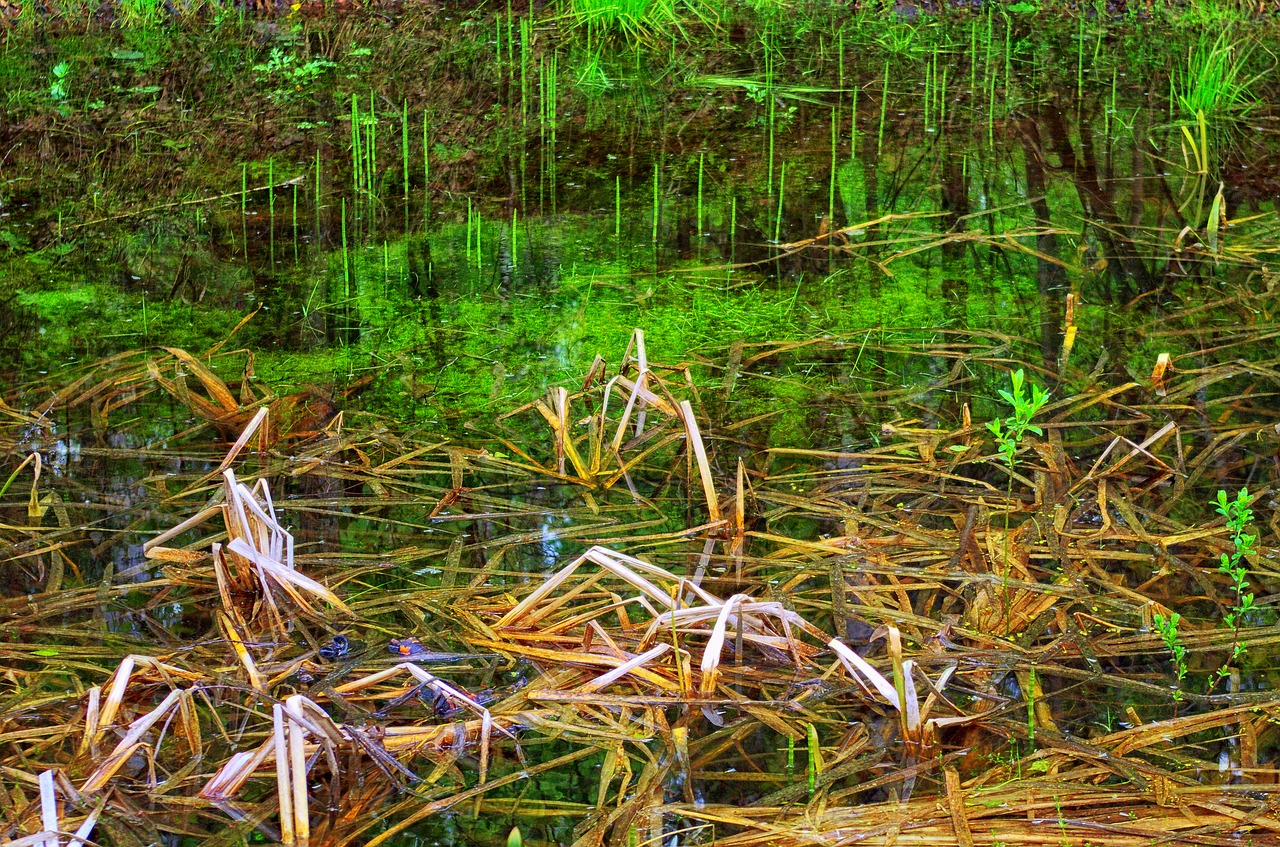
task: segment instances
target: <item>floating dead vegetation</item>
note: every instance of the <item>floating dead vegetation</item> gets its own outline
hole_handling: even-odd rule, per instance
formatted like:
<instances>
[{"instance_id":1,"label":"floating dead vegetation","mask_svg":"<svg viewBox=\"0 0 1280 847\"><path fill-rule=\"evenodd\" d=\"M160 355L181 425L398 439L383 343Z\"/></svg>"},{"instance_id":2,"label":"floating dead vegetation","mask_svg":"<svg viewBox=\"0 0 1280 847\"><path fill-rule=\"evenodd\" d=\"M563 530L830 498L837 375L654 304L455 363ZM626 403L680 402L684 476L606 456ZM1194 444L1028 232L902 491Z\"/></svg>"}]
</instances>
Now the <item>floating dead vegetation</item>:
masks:
<instances>
[{"instance_id":1,"label":"floating dead vegetation","mask_svg":"<svg viewBox=\"0 0 1280 847\"><path fill-rule=\"evenodd\" d=\"M393 844L454 814L580 846L649 843L959 845L1279 844L1280 700L1274 684L1277 511L1274 506L1277 364L1248 346L1271 328L1203 330L1195 355L1172 352L1145 366L1149 381L1034 369L1020 361L1021 338L937 331L738 345L717 359L671 368L651 362L640 332L616 368L599 359L581 383L494 418L468 445L403 431L387 421L337 410L302 421L299 404L256 389L243 353L126 355L5 399L3 436L11 458L0 502L2 568L0 839L15 844L239 843L251 837L307 844ZM1055 390L1006 465L982 421L1009 412L989 400L1018 366ZM1211 492L1248 487L1250 611L1221 562L1240 542L1209 503ZM836 447L778 435L773 425L807 415L816 435L859 428ZM755 385L785 386L794 409L750 390ZM96 489L71 454L108 470Z\"/></svg>"}]
</instances>

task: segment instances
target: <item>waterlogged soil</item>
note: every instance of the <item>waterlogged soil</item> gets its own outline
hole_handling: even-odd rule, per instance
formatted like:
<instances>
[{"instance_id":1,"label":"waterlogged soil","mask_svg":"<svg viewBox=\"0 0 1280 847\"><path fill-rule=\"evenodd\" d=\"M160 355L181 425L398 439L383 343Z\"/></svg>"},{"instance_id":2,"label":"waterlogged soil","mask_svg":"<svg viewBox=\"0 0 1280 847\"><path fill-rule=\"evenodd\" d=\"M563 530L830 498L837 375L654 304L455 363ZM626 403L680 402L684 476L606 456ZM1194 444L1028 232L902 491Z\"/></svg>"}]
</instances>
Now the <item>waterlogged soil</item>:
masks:
<instances>
[{"instance_id":1,"label":"waterlogged soil","mask_svg":"<svg viewBox=\"0 0 1280 847\"><path fill-rule=\"evenodd\" d=\"M858 804L887 804L922 828L957 778L968 791L1051 777L1085 794L1096 785L1250 786L1260 806L1205 823L1224 839L1268 802L1273 763L1276 550L1278 153L1276 33L1249 25L1226 28L1240 80L1232 100L1195 83L1204 29L1147 20L1049 20L1014 14L851 16L843 9L806 12L806 26L763 16L628 42L553 16L474 7L333 18L228 16L202 23L9 31L0 78L8 97L0 133L0 439L0 550L7 597L40 596L38 609L10 607L4 655L17 672L0 729L88 720L80 695L133 653L223 675L230 655L211 564L147 559L144 543L214 502L224 454L261 406L271 420L229 467L268 482L305 568L341 586L354 618L299 619L255 646L275 701L304 692L346 725L460 722L456 704L435 694L364 704L333 688L386 662L387 646L415 636L433 651L469 654L441 675L521 719L519 745L496 739L493 762L463 733L405 775L364 747L367 794L329 783L326 839L395 835L399 843L492 843L519 822L531 841L567 844L597 829L622 839L790 837L727 812L755 802L790 824L795 803L833 840ZM612 709L573 705L553 608L540 613L551 641L502 641L493 628L551 572L595 544L645 557L712 590L778 603L900 673L903 648L885 647L889 625L939 689L954 672L954 728L926 738L823 662L770 641L746 671L738 633L735 695L758 704L722 714L661 699L688 688L707 638L676 647L695 659L654 668L675 689L619 691ZM187 808L213 770L240 748L224 733L197 774L156 741L167 799L108 808L102 840L281 837L270 773L232 802ZM1007 470L987 421L1016 415L1011 371L1052 394ZM21 754L84 780L115 741L65 746L36 732ZM1194 717L1134 770L1089 776L1081 763L1148 749L1122 732ZM1211 501L1244 489L1251 509L1246 589L1217 561L1243 548ZM647 370L660 385L648 430L628 417L627 384ZM207 707L259 743L261 702ZM639 651L621 613L578 638L582 653L612 637ZM208 552L209 526L166 543ZM120 772L132 791L147 780L144 758ZM5 837L36 831L15 811ZM430 800L441 814L422 822L412 810ZM469 793L490 765L495 790ZM6 787L26 810L32 784Z\"/></svg>"}]
</instances>

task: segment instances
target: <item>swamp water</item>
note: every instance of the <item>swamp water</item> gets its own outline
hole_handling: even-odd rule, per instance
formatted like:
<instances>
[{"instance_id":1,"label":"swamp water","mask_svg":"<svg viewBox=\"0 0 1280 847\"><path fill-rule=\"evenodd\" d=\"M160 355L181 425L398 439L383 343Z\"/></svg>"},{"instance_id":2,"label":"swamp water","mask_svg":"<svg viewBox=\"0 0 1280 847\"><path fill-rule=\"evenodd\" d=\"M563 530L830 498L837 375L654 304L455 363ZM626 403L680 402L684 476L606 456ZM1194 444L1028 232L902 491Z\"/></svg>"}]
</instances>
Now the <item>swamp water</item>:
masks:
<instances>
[{"instance_id":1,"label":"swamp water","mask_svg":"<svg viewBox=\"0 0 1280 847\"><path fill-rule=\"evenodd\" d=\"M236 18L199 27L13 31L5 45L6 124L2 141L3 509L3 822L9 839L42 829L37 774L51 769L61 830L95 819L97 843L211 843L310 838L313 843L496 843L517 823L530 843L936 843L1274 843L1276 579L1276 131L1268 33L1239 28L1226 42L1144 22L1053 21L985 13L934 21L810 12L806 27L765 16L627 46L558 17L484 8L325 20ZM1242 69L1236 99L1214 97L1204 67L1227 49Z\"/></svg>"}]
</instances>

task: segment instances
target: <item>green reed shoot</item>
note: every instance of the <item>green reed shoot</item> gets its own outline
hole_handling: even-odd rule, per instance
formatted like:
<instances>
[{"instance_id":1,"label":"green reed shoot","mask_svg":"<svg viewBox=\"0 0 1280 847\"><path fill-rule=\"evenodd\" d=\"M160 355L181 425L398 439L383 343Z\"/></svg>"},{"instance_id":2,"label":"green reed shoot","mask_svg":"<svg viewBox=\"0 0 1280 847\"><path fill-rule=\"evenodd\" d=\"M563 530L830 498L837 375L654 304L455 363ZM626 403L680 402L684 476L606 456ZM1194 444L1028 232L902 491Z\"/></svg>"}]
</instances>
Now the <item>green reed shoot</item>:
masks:
<instances>
[{"instance_id":1,"label":"green reed shoot","mask_svg":"<svg viewBox=\"0 0 1280 847\"><path fill-rule=\"evenodd\" d=\"M941 81L938 87L939 94L938 115L938 121L939 133L945 129L946 119L947 95L947 78L949 70L949 66L944 64L942 70Z\"/></svg>"},{"instance_id":2,"label":"green reed shoot","mask_svg":"<svg viewBox=\"0 0 1280 847\"><path fill-rule=\"evenodd\" d=\"M778 197L775 220L774 235L773 239L775 243L781 243L780 233L783 213L786 169L786 161L784 160L781 166L778 189Z\"/></svg>"},{"instance_id":3,"label":"green reed shoot","mask_svg":"<svg viewBox=\"0 0 1280 847\"><path fill-rule=\"evenodd\" d=\"M967 55L969 62L969 90L971 94L976 92L977 88L976 79L978 47L977 40L977 35L978 25L975 23L969 26L970 41L969 50Z\"/></svg>"},{"instance_id":4,"label":"green reed shoot","mask_svg":"<svg viewBox=\"0 0 1280 847\"><path fill-rule=\"evenodd\" d=\"M345 198L342 198L340 212L341 241L344 287L344 303L349 299L352 287L352 273L350 253L348 243L346 207Z\"/></svg>"},{"instance_id":5,"label":"green reed shoot","mask_svg":"<svg viewBox=\"0 0 1280 847\"><path fill-rule=\"evenodd\" d=\"M889 61L886 59L884 69L880 116L877 140L877 157L882 150L888 105L889 75Z\"/></svg>"},{"instance_id":6,"label":"green reed shoot","mask_svg":"<svg viewBox=\"0 0 1280 847\"><path fill-rule=\"evenodd\" d=\"M1110 140L1110 116L1115 110L1116 78L1117 71L1113 70L1113 77L1111 89L1111 96L1106 108L1104 110L1104 123L1103 138Z\"/></svg>"},{"instance_id":7,"label":"green reed shoot","mask_svg":"<svg viewBox=\"0 0 1280 847\"><path fill-rule=\"evenodd\" d=\"M768 138L767 159L767 194L772 197L775 153L776 99L774 91L774 52L772 48L772 27L767 25L763 38L765 53L765 89L767 101L767 134Z\"/></svg>"},{"instance_id":8,"label":"green reed shoot","mask_svg":"<svg viewBox=\"0 0 1280 847\"><path fill-rule=\"evenodd\" d=\"M1256 85L1269 70L1251 77L1247 75L1246 66L1254 48L1230 42L1231 32L1222 32L1212 37L1206 32L1189 52L1186 65L1182 71L1171 78L1172 98L1181 109L1184 116L1193 117L1201 110L1209 117L1224 118L1241 118L1256 107L1259 101L1254 91Z\"/></svg>"},{"instance_id":9,"label":"green reed shoot","mask_svg":"<svg viewBox=\"0 0 1280 847\"><path fill-rule=\"evenodd\" d=\"M518 209L512 208L512 214L510 240L511 266L513 272L518 269L519 264L518 253Z\"/></svg>"},{"instance_id":10,"label":"green reed shoot","mask_svg":"<svg viewBox=\"0 0 1280 847\"><path fill-rule=\"evenodd\" d=\"M987 113L988 147L994 150L994 122L996 103L996 76L994 72L989 72L988 77L988 108Z\"/></svg>"},{"instance_id":11,"label":"green reed shoot","mask_svg":"<svg viewBox=\"0 0 1280 847\"><path fill-rule=\"evenodd\" d=\"M241 215L242 229L242 245L244 258L248 260L247 236L247 163L242 163Z\"/></svg>"},{"instance_id":12,"label":"green reed shoot","mask_svg":"<svg viewBox=\"0 0 1280 847\"><path fill-rule=\"evenodd\" d=\"M652 217L651 242L656 252L658 242L659 220L659 170L656 164L653 171L652 186Z\"/></svg>"},{"instance_id":13,"label":"green reed shoot","mask_svg":"<svg viewBox=\"0 0 1280 847\"><path fill-rule=\"evenodd\" d=\"M810 797L817 792L817 780L822 768L819 738L816 726L809 722L806 726L807 756L807 787Z\"/></svg>"},{"instance_id":14,"label":"green reed shoot","mask_svg":"<svg viewBox=\"0 0 1280 847\"><path fill-rule=\"evenodd\" d=\"M376 135L377 131L377 117L375 107L374 95L372 90L369 95L369 118L368 145L369 163L367 173L367 189L370 199L375 196L375 185L377 177L377 165L376 161L377 153Z\"/></svg>"},{"instance_id":15,"label":"green reed shoot","mask_svg":"<svg viewBox=\"0 0 1280 847\"><path fill-rule=\"evenodd\" d=\"M855 86L852 92L852 96L850 126L850 154L856 156L857 152L857 142L858 98L859 88Z\"/></svg>"},{"instance_id":16,"label":"green reed shoot","mask_svg":"<svg viewBox=\"0 0 1280 847\"><path fill-rule=\"evenodd\" d=\"M316 239L319 241L321 200L322 195L321 188L321 155L318 148L315 153L314 170L314 184L313 188L314 196L313 202L314 208L314 224Z\"/></svg>"},{"instance_id":17,"label":"green reed shoot","mask_svg":"<svg viewBox=\"0 0 1280 847\"><path fill-rule=\"evenodd\" d=\"M351 99L350 131L351 135L352 180L353 202L359 195L362 184L361 174L363 159L361 149L361 137L359 103L357 96L353 93Z\"/></svg>"},{"instance_id":18,"label":"green reed shoot","mask_svg":"<svg viewBox=\"0 0 1280 847\"><path fill-rule=\"evenodd\" d=\"M933 91L931 75L931 70L937 67L938 54L934 49L932 63L925 61L924 66L924 132L929 132L929 104L933 99Z\"/></svg>"},{"instance_id":19,"label":"green reed shoot","mask_svg":"<svg viewBox=\"0 0 1280 847\"><path fill-rule=\"evenodd\" d=\"M508 79L510 79L511 73L511 68L514 62L514 55L515 51L514 42L514 18L511 0L508 0L506 22L507 53L508 69Z\"/></svg>"},{"instance_id":20,"label":"green reed shoot","mask_svg":"<svg viewBox=\"0 0 1280 847\"><path fill-rule=\"evenodd\" d=\"M1084 22L1084 17L1080 15L1078 24L1077 41L1077 99L1083 98L1083 86Z\"/></svg>"},{"instance_id":21,"label":"green reed shoot","mask_svg":"<svg viewBox=\"0 0 1280 847\"><path fill-rule=\"evenodd\" d=\"M845 60L843 27L837 32L838 44L838 78L837 87L841 97L842 96L845 84Z\"/></svg>"},{"instance_id":22,"label":"green reed shoot","mask_svg":"<svg viewBox=\"0 0 1280 847\"><path fill-rule=\"evenodd\" d=\"M292 187L292 235L293 247L294 265L297 266L299 258L298 253L298 185L295 181Z\"/></svg>"},{"instance_id":23,"label":"green reed shoot","mask_svg":"<svg viewBox=\"0 0 1280 847\"><path fill-rule=\"evenodd\" d=\"M1240 637L1241 627L1247 617L1255 611L1254 593L1246 591L1249 587L1247 560L1254 555L1257 536L1247 532L1247 527L1254 520L1247 488L1242 488L1233 500L1229 499L1225 490L1217 491L1216 512L1224 518L1234 549L1230 554L1222 552L1218 570L1231 578L1234 601L1232 608L1224 617L1224 625L1233 631L1233 641L1231 654L1226 663L1217 672L1220 678L1229 676L1231 666L1237 667L1247 654L1248 646Z\"/></svg>"},{"instance_id":24,"label":"green reed shoot","mask_svg":"<svg viewBox=\"0 0 1280 847\"><path fill-rule=\"evenodd\" d=\"M833 107L831 111L830 130L830 153L828 199L827 224L829 228L834 229L834 203L836 191L837 156L838 132L839 117L837 108ZM832 255L829 250L828 256Z\"/></svg>"},{"instance_id":25,"label":"green reed shoot","mask_svg":"<svg viewBox=\"0 0 1280 847\"><path fill-rule=\"evenodd\" d=\"M401 141L402 163L403 197L407 208L407 202L409 198L409 127L408 106L407 99L402 102L402 124Z\"/></svg>"},{"instance_id":26,"label":"green reed shoot","mask_svg":"<svg viewBox=\"0 0 1280 847\"><path fill-rule=\"evenodd\" d=\"M1005 30L1004 55L1004 68L1005 72L1004 85L1005 98L1007 102L1011 81L1012 45L1012 27L1006 25Z\"/></svg>"},{"instance_id":27,"label":"green reed shoot","mask_svg":"<svg viewBox=\"0 0 1280 847\"><path fill-rule=\"evenodd\" d=\"M731 197L730 234L730 265L736 264L736 194Z\"/></svg>"},{"instance_id":28,"label":"green reed shoot","mask_svg":"<svg viewBox=\"0 0 1280 847\"><path fill-rule=\"evenodd\" d=\"M274 211L275 203L273 159L268 159L268 200L269 222L269 259L270 265L273 269L275 264L274 241L274 226L275 218Z\"/></svg>"},{"instance_id":29,"label":"green reed shoot","mask_svg":"<svg viewBox=\"0 0 1280 847\"><path fill-rule=\"evenodd\" d=\"M520 81L521 103L521 127L527 127L528 121L529 86L528 71L531 53L530 47L531 33L531 18L522 18L520 22Z\"/></svg>"},{"instance_id":30,"label":"green reed shoot","mask_svg":"<svg viewBox=\"0 0 1280 847\"><path fill-rule=\"evenodd\" d=\"M700 152L699 159L697 189L696 216L696 229L699 255L701 251L701 244L704 230L703 225L703 196L704 174L705 152Z\"/></svg>"},{"instance_id":31,"label":"green reed shoot","mask_svg":"<svg viewBox=\"0 0 1280 847\"><path fill-rule=\"evenodd\" d=\"M620 175L615 175L615 240L620 243L621 233L621 200Z\"/></svg>"}]
</instances>

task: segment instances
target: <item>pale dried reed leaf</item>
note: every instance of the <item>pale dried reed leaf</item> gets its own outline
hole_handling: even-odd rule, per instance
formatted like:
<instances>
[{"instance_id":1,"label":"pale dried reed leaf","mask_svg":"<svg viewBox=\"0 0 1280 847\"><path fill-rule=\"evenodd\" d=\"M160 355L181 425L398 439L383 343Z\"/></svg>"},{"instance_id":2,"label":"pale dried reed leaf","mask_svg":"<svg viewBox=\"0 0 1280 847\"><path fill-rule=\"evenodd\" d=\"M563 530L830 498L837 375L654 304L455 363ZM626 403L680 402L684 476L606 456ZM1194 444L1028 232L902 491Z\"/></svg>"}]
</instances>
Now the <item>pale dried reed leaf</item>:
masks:
<instances>
[{"instance_id":1,"label":"pale dried reed leaf","mask_svg":"<svg viewBox=\"0 0 1280 847\"><path fill-rule=\"evenodd\" d=\"M102 797L93 810L91 810L68 843L68 847L85 847L88 840L107 802L107 797Z\"/></svg>"},{"instance_id":2,"label":"pale dried reed leaf","mask_svg":"<svg viewBox=\"0 0 1280 847\"><path fill-rule=\"evenodd\" d=\"M310 837L309 810L307 787L307 773L304 729L290 717L286 722L288 729L288 765L291 776L293 823L294 835L299 843L305 843Z\"/></svg>"},{"instance_id":3,"label":"pale dried reed leaf","mask_svg":"<svg viewBox=\"0 0 1280 847\"><path fill-rule=\"evenodd\" d=\"M255 752L243 751L233 754L204 786L198 796L203 799L216 801L230 798L237 794L243 785L264 762L272 752L272 738L265 742Z\"/></svg>"},{"instance_id":4,"label":"pale dried reed leaf","mask_svg":"<svg viewBox=\"0 0 1280 847\"><path fill-rule=\"evenodd\" d=\"M484 785L487 780L490 751L490 743L493 726L492 716L486 708L482 715L480 752L479 761L479 784Z\"/></svg>"},{"instance_id":5,"label":"pale dried reed leaf","mask_svg":"<svg viewBox=\"0 0 1280 847\"><path fill-rule=\"evenodd\" d=\"M164 547L155 547L145 553L146 559L182 565L194 565L207 558L209 554L204 552Z\"/></svg>"},{"instance_id":6,"label":"pale dried reed leaf","mask_svg":"<svg viewBox=\"0 0 1280 847\"><path fill-rule=\"evenodd\" d=\"M228 615L220 611L216 615L218 621L239 660L246 671L251 687L262 694L266 694L267 690L266 685L240 635Z\"/></svg>"},{"instance_id":7,"label":"pale dried reed leaf","mask_svg":"<svg viewBox=\"0 0 1280 847\"><path fill-rule=\"evenodd\" d=\"M406 670L406 663L401 663L375 673L333 687L334 693L345 694L365 689L391 678Z\"/></svg>"},{"instance_id":8,"label":"pale dried reed leaf","mask_svg":"<svg viewBox=\"0 0 1280 847\"><path fill-rule=\"evenodd\" d=\"M677 408L663 396L655 392L648 387L648 382L651 372L647 370L642 371L635 381L622 376L618 377L618 384L623 390L632 392L641 408L650 406L669 417L673 418L678 416ZM638 437L641 433L642 426L636 432L633 438Z\"/></svg>"},{"instance_id":9,"label":"pale dried reed leaf","mask_svg":"<svg viewBox=\"0 0 1280 847\"><path fill-rule=\"evenodd\" d=\"M553 650L503 642L474 639L470 642L478 648L499 650L504 653L527 658L534 661L542 661L571 666L580 665L615 668L622 662L618 657L578 652L570 650ZM632 669L632 674L664 690L671 691L678 690L674 683L642 667Z\"/></svg>"},{"instance_id":10,"label":"pale dried reed leaf","mask_svg":"<svg viewBox=\"0 0 1280 847\"><path fill-rule=\"evenodd\" d=\"M57 799L54 781L56 773L52 770L45 770L40 773L38 778L42 826L45 832L49 834L42 843L47 847L61 847L61 838L57 833L60 828L58 817Z\"/></svg>"},{"instance_id":11,"label":"pale dried reed leaf","mask_svg":"<svg viewBox=\"0 0 1280 847\"><path fill-rule=\"evenodd\" d=\"M180 348L164 347L164 349L185 364L188 368L204 386L213 400L219 405L224 413L238 411L239 403L224 382L195 357Z\"/></svg>"},{"instance_id":12,"label":"pale dried reed leaf","mask_svg":"<svg viewBox=\"0 0 1280 847\"><path fill-rule=\"evenodd\" d=\"M669 608L674 605L670 593L663 591L635 572L629 565L638 565L651 572L655 571L674 581L675 577L668 572L624 554L620 554L600 546L593 546L586 551L581 558L589 560L609 570L635 587L654 600Z\"/></svg>"},{"instance_id":13,"label":"pale dried reed leaf","mask_svg":"<svg viewBox=\"0 0 1280 847\"><path fill-rule=\"evenodd\" d=\"M246 425L241 434L230 448L215 472L220 472L227 469L244 448L252 436L264 422L267 418L269 411L268 406L263 406Z\"/></svg>"},{"instance_id":14,"label":"pale dried reed leaf","mask_svg":"<svg viewBox=\"0 0 1280 847\"><path fill-rule=\"evenodd\" d=\"M144 554L149 558L158 558L160 547L163 543L201 524L222 511L221 505L207 507L191 517L145 541L143 545ZM191 551L180 551L186 553Z\"/></svg>"},{"instance_id":15,"label":"pale dried reed leaf","mask_svg":"<svg viewBox=\"0 0 1280 847\"><path fill-rule=\"evenodd\" d=\"M293 819L293 786L294 777L291 770L288 752L288 734L283 706L277 703L272 706L273 728L271 740L274 753L279 814L282 841L287 844L292 843L295 838ZM242 766L248 770L250 763L246 762ZM297 778L305 780L305 775L299 774ZM263 750L268 746L264 744Z\"/></svg>"},{"instance_id":16,"label":"pale dried reed leaf","mask_svg":"<svg viewBox=\"0 0 1280 847\"><path fill-rule=\"evenodd\" d=\"M514 607L495 623L493 627L496 630L512 626L524 616L526 612L555 590L576 571L586 559L585 554L576 558L569 564L544 581L542 585Z\"/></svg>"},{"instance_id":17,"label":"pale dried reed leaf","mask_svg":"<svg viewBox=\"0 0 1280 847\"><path fill-rule=\"evenodd\" d=\"M43 830L34 834L4 842L2 847L43 847L47 843L46 839L57 835L57 833L51 833Z\"/></svg>"},{"instance_id":18,"label":"pale dried reed leaf","mask_svg":"<svg viewBox=\"0 0 1280 847\"><path fill-rule=\"evenodd\" d=\"M572 589L541 605L536 612L526 614L522 620L523 628L530 628L594 587L607 575L608 571L601 571L576 584ZM572 626L572 617L569 622L562 621L552 628L542 630L547 633L561 631ZM609 606L590 614L594 617L607 611Z\"/></svg>"},{"instance_id":19,"label":"pale dried reed leaf","mask_svg":"<svg viewBox=\"0 0 1280 847\"><path fill-rule=\"evenodd\" d=\"M157 722L166 715L186 692L181 689L175 689L156 707L150 712L134 721L125 735L114 750L85 781L81 788L81 792L91 792L100 789L123 764L138 746L143 735Z\"/></svg>"},{"instance_id":20,"label":"pale dried reed leaf","mask_svg":"<svg viewBox=\"0 0 1280 847\"><path fill-rule=\"evenodd\" d=\"M287 714L295 721L317 738L334 746L341 745L347 740L341 729L324 709L304 695L296 694L286 698L284 706Z\"/></svg>"},{"instance_id":21,"label":"pale dried reed leaf","mask_svg":"<svg viewBox=\"0 0 1280 847\"><path fill-rule=\"evenodd\" d=\"M232 587L231 578L221 544L215 542L212 546L211 558L216 581L224 613L243 625L244 621L236 609L232 596Z\"/></svg>"},{"instance_id":22,"label":"pale dried reed leaf","mask_svg":"<svg viewBox=\"0 0 1280 847\"><path fill-rule=\"evenodd\" d=\"M137 656L129 655L122 660L114 673L106 701L97 720L97 729L93 739L95 743L100 741L106 727L112 723L124 697L131 676L136 663Z\"/></svg>"},{"instance_id":23,"label":"pale dried reed leaf","mask_svg":"<svg viewBox=\"0 0 1280 847\"><path fill-rule=\"evenodd\" d=\"M701 666L702 675L699 690L703 696L708 696L714 692L716 684L716 676L728 624L734 608L749 602L752 598L745 594L738 594L730 597L719 610L710 638L704 650ZM740 618L737 623L740 630L743 624Z\"/></svg>"},{"instance_id":24,"label":"pale dried reed leaf","mask_svg":"<svg viewBox=\"0 0 1280 847\"><path fill-rule=\"evenodd\" d=\"M713 522L721 520L720 508L706 451L691 403L686 400L679 403L688 438L688 442L694 453L704 493L708 507L710 520Z\"/></svg>"},{"instance_id":25,"label":"pale dried reed leaf","mask_svg":"<svg viewBox=\"0 0 1280 847\"><path fill-rule=\"evenodd\" d=\"M98 732L100 717L101 686L93 686L87 691L86 704L85 724L77 753L82 756L90 752L93 741Z\"/></svg>"},{"instance_id":26,"label":"pale dried reed leaf","mask_svg":"<svg viewBox=\"0 0 1280 847\"><path fill-rule=\"evenodd\" d=\"M652 649L625 662L614 669L594 679L587 682L575 689L575 693L588 693L601 690L636 669L661 656L671 649L671 644L661 643Z\"/></svg>"},{"instance_id":27,"label":"pale dried reed leaf","mask_svg":"<svg viewBox=\"0 0 1280 847\"><path fill-rule=\"evenodd\" d=\"M916 736L921 726L921 714L916 687L912 675L915 664L913 660L907 660L902 664L903 680L903 698L905 705L905 725L912 738Z\"/></svg>"},{"instance_id":28,"label":"pale dried reed leaf","mask_svg":"<svg viewBox=\"0 0 1280 847\"><path fill-rule=\"evenodd\" d=\"M326 587L322 584L280 562L273 561L253 548L241 538L236 538L227 545L227 549L251 561L284 590L301 606L309 610L310 608L295 589L302 589L328 602L346 615L355 616L350 608Z\"/></svg>"},{"instance_id":29,"label":"pale dried reed leaf","mask_svg":"<svg viewBox=\"0 0 1280 847\"><path fill-rule=\"evenodd\" d=\"M898 699L897 691L893 683L837 638L832 638L827 645L833 650L857 681L861 683L864 679L871 684L887 704L901 709Z\"/></svg>"}]
</instances>

